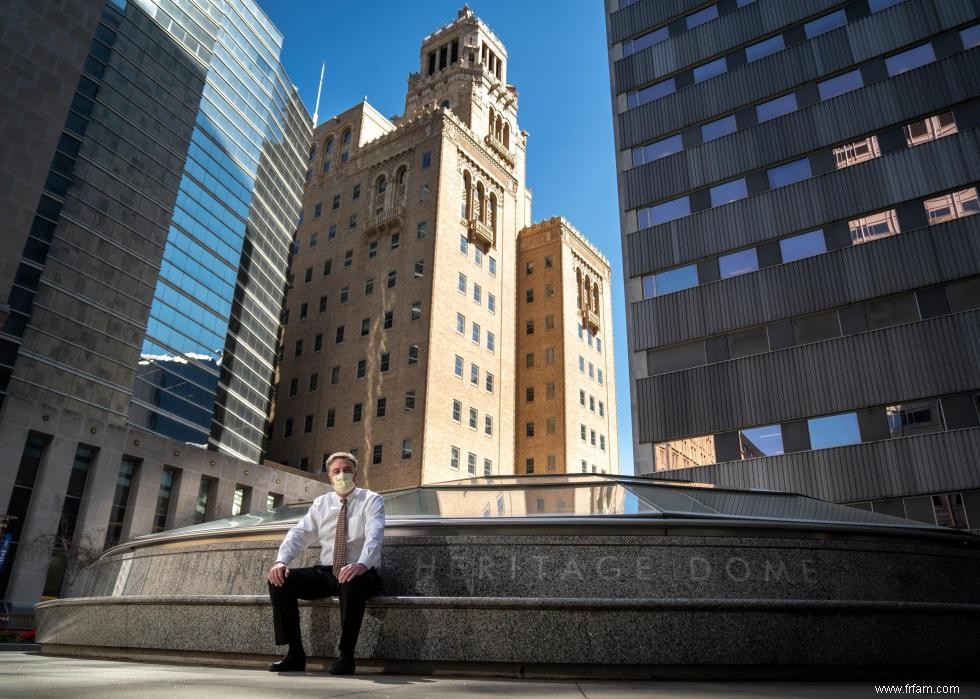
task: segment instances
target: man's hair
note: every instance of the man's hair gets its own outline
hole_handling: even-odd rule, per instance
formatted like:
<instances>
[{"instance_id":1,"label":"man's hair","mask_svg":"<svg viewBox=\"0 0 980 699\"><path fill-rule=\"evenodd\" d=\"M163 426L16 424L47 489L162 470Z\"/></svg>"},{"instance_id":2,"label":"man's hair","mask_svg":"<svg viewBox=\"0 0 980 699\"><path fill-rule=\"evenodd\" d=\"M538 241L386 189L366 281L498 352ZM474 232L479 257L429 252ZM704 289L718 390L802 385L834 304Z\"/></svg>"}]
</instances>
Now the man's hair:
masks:
<instances>
[{"instance_id":1,"label":"man's hair","mask_svg":"<svg viewBox=\"0 0 980 699\"><path fill-rule=\"evenodd\" d=\"M330 466L334 460L342 458L348 460L352 463L355 470L357 469L358 463L356 456L348 452L335 452L328 457L324 469L329 472Z\"/></svg>"}]
</instances>

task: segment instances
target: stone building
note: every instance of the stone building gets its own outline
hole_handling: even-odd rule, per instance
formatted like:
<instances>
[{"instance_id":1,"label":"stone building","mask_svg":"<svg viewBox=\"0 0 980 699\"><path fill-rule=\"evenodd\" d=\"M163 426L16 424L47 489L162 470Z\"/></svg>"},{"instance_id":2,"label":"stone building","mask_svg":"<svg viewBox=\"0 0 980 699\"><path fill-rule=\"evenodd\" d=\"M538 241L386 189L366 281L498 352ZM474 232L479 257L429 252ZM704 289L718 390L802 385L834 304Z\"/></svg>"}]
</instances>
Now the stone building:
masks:
<instances>
[{"instance_id":1,"label":"stone building","mask_svg":"<svg viewBox=\"0 0 980 699\"><path fill-rule=\"evenodd\" d=\"M606 0L613 111L617 150L637 473L731 485L784 489L891 514L963 528L980 529L980 350L976 341L980 303L979 215L980 148L976 137L980 116L980 16L975 2L881 0L786 2L777 0Z\"/></svg>"},{"instance_id":2,"label":"stone building","mask_svg":"<svg viewBox=\"0 0 980 699\"><path fill-rule=\"evenodd\" d=\"M566 220L556 217L523 229L518 236L517 339L518 380L516 422L517 453L516 468L517 473L618 473L619 458L616 428L616 404L609 260Z\"/></svg>"},{"instance_id":3,"label":"stone building","mask_svg":"<svg viewBox=\"0 0 980 699\"><path fill-rule=\"evenodd\" d=\"M283 329L277 396L268 438L268 456L274 460L318 473L327 454L342 449L359 454L363 481L375 489L401 488L471 476L522 473L527 469L517 453L523 449L525 424L515 418L524 403L524 356L516 353L526 331L517 311L525 299L520 232L531 224L531 196L525 182L525 135L517 121L517 89L507 82L508 55L503 43L465 6L454 21L422 40L417 73L409 75L404 116L388 120L364 102L316 126L310 150L302 217L296 236ZM562 342L574 337L575 297L573 251L580 251L601 280L603 337L611 336L607 263L567 225L564 246L555 244L557 302L562 304L554 351L567 358ZM612 367L604 364L608 445L588 460L589 466L615 471L616 448ZM555 456L552 471L564 471L570 460L558 445L543 453L533 472L547 473L547 452ZM542 445L549 438L541 424Z\"/></svg>"},{"instance_id":4,"label":"stone building","mask_svg":"<svg viewBox=\"0 0 980 699\"><path fill-rule=\"evenodd\" d=\"M46 3L14 2L0 11L4 40L0 49L11 87L0 108L4 129L0 144L4 249L0 255L0 512L11 518L0 569L0 595L5 601L34 602L42 594L58 595L70 561L141 534L306 498L323 490L322 480L286 467L257 464L271 392L280 311L310 129L308 117L277 58L282 38L252 0L216 3L161 0L61 1ZM251 60L239 50L239 41L250 43ZM255 70L242 70L242 61L256 60Z\"/></svg>"}]
</instances>

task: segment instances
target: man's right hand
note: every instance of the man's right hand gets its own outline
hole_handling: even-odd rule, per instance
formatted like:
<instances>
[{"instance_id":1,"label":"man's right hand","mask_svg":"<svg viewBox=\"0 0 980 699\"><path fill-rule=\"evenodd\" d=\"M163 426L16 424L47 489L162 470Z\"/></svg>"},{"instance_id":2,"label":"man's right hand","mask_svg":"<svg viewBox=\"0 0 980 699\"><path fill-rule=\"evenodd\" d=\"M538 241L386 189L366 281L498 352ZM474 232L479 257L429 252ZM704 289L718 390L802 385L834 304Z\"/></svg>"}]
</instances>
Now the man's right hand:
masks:
<instances>
[{"instance_id":1,"label":"man's right hand","mask_svg":"<svg viewBox=\"0 0 980 699\"><path fill-rule=\"evenodd\" d=\"M278 587L283 585L289 573L288 567L284 564L278 561L268 572L267 577L268 581L274 586Z\"/></svg>"}]
</instances>

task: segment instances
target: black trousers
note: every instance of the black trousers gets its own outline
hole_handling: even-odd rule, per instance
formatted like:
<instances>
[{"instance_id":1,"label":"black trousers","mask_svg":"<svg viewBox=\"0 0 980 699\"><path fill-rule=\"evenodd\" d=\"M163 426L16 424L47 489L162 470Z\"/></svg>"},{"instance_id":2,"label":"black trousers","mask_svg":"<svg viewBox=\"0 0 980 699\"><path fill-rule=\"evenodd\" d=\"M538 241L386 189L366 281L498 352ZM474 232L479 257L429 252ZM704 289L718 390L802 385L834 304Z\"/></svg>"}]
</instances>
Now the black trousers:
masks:
<instances>
[{"instance_id":1,"label":"black trousers","mask_svg":"<svg viewBox=\"0 0 980 699\"><path fill-rule=\"evenodd\" d=\"M363 619L367 598L378 593L381 588L381 580L376 570L371 569L342 585L334 575L331 566L318 566L290 569L283 585L278 588L269 583L269 590L273 611L276 644L302 644L299 618L298 599L310 600L339 595L341 621L340 654L352 658Z\"/></svg>"}]
</instances>

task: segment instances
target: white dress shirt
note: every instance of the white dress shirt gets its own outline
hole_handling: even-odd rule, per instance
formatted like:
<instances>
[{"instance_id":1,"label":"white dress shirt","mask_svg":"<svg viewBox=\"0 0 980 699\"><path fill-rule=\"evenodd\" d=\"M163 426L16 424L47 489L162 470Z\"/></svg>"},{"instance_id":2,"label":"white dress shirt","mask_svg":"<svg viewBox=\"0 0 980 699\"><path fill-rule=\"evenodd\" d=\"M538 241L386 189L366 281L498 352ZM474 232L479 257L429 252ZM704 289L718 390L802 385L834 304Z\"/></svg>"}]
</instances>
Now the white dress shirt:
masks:
<instances>
[{"instance_id":1,"label":"white dress shirt","mask_svg":"<svg viewBox=\"0 0 980 699\"><path fill-rule=\"evenodd\" d=\"M347 563L360 563L369 568L380 568L385 519L383 497L371 490L356 488L348 496L347 547ZM316 542L321 545L320 564L326 566L332 566L337 522L341 507L340 495L332 491L316 498L307 513L288 532L277 554L277 562L288 565L297 555Z\"/></svg>"}]
</instances>

